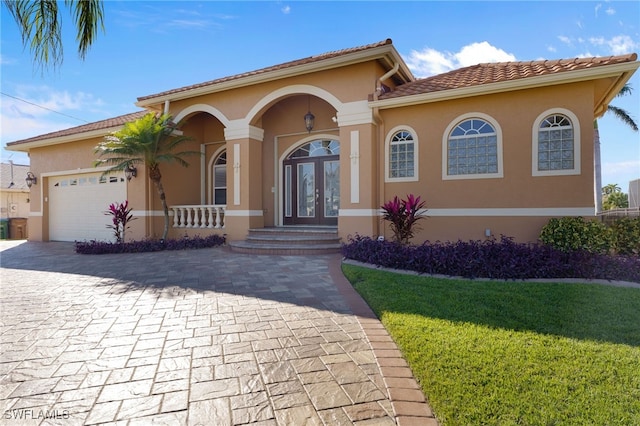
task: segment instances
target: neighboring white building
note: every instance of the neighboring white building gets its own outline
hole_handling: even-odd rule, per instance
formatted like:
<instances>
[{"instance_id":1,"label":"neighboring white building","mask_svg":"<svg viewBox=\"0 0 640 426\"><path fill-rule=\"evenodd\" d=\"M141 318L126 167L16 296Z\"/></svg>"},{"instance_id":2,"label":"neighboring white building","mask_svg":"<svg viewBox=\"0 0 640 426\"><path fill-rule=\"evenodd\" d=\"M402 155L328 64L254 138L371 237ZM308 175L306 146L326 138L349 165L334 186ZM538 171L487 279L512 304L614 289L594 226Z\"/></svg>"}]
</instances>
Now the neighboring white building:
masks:
<instances>
[{"instance_id":1,"label":"neighboring white building","mask_svg":"<svg viewBox=\"0 0 640 426\"><path fill-rule=\"evenodd\" d=\"M628 196L629 204L629 208L640 208L640 179L636 179L629 182Z\"/></svg>"},{"instance_id":2,"label":"neighboring white building","mask_svg":"<svg viewBox=\"0 0 640 426\"><path fill-rule=\"evenodd\" d=\"M17 224L17 219L25 219L24 225L20 224L19 227L15 227L15 234L19 233L22 235L10 235L11 238L27 239L26 220L29 216L30 206L30 190L26 183L26 179L30 166L14 164L10 161L7 163L0 163L0 219L9 221L13 220Z\"/></svg>"}]
</instances>

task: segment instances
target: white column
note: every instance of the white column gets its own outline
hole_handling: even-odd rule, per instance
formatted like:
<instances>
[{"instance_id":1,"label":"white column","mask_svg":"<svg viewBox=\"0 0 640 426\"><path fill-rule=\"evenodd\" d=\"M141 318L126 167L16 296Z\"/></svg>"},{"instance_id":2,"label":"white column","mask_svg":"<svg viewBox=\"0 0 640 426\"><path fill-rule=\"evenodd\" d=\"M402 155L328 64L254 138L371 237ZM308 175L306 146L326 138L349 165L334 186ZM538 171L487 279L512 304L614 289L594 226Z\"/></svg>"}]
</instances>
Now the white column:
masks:
<instances>
[{"instance_id":1,"label":"white column","mask_svg":"<svg viewBox=\"0 0 640 426\"><path fill-rule=\"evenodd\" d=\"M359 131L355 130L350 132L350 149L351 171L350 181L351 183L351 203L355 204L359 203L359 188L360 190L359 177L360 174L359 169Z\"/></svg>"},{"instance_id":2,"label":"white column","mask_svg":"<svg viewBox=\"0 0 640 426\"><path fill-rule=\"evenodd\" d=\"M234 162L233 166L234 170L234 205L240 205L240 148L240 144L236 143L234 146Z\"/></svg>"}]
</instances>

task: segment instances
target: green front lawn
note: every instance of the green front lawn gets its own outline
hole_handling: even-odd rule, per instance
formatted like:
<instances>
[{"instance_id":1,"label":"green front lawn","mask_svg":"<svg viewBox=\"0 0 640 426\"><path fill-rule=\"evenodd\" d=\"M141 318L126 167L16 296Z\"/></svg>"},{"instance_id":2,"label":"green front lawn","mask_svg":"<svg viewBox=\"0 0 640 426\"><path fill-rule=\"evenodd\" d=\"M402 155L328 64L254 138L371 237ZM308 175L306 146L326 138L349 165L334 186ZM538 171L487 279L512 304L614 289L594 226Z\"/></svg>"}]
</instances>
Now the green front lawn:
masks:
<instances>
[{"instance_id":1,"label":"green front lawn","mask_svg":"<svg viewBox=\"0 0 640 426\"><path fill-rule=\"evenodd\" d=\"M349 265L342 265L345 275L378 315L409 363L439 421L445 425L640 425L640 289L588 284L497 282L441 279L392 273Z\"/></svg>"}]
</instances>

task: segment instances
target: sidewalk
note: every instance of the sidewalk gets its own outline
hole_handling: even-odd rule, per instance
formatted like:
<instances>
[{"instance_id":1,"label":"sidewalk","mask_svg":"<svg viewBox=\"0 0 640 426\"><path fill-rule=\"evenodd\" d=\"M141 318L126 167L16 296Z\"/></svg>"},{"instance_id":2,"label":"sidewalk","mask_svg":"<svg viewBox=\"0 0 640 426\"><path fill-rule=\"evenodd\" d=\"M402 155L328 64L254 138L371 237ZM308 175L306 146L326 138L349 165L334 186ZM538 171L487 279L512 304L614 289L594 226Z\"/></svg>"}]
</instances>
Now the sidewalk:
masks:
<instances>
[{"instance_id":1,"label":"sidewalk","mask_svg":"<svg viewBox=\"0 0 640 426\"><path fill-rule=\"evenodd\" d=\"M78 425L112 423L132 425L162 424L173 425L437 425L433 415L404 360L382 325L340 273L340 256L254 256L231 253L224 248L169 252L92 256L74 254L73 244L0 241L0 424L51 424Z\"/></svg>"}]
</instances>

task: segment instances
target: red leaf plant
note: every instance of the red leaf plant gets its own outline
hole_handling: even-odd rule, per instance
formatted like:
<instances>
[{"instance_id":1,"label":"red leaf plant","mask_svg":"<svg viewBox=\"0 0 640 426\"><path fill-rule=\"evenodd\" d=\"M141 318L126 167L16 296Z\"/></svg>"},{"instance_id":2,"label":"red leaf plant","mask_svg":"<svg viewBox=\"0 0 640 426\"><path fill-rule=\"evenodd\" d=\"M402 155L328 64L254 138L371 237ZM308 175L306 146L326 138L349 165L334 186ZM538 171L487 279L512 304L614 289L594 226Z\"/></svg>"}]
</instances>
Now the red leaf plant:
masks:
<instances>
[{"instance_id":1,"label":"red leaf plant","mask_svg":"<svg viewBox=\"0 0 640 426\"><path fill-rule=\"evenodd\" d=\"M129 229L128 223L135 219L131 213L132 209L128 207L128 200L125 200L124 203L114 203L110 204L108 209L105 213L105 215L112 215L112 224L106 226L108 228L113 229L117 243L123 243L125 240L125 233L126 229Z\"/></svg>"},{"instance_id":2,"label":"red leaf plant","mask_svg":"<svg viewBox=\"0 0 640 426\"><path fill-rule=\"evenodd\" d=\"M394 235L394 240L399 243L405 245L409 244L409 240L413 237L415 232L418 228L416 224L418 220L424 217L423 212L419 211L425 206L425 201L421 201L420 195L416 197L412 194L408 194L406 200L401 200L396 196L390 201L381 206L383 213L383 220L387 220Z\"/></svg>"}]
</instances>

